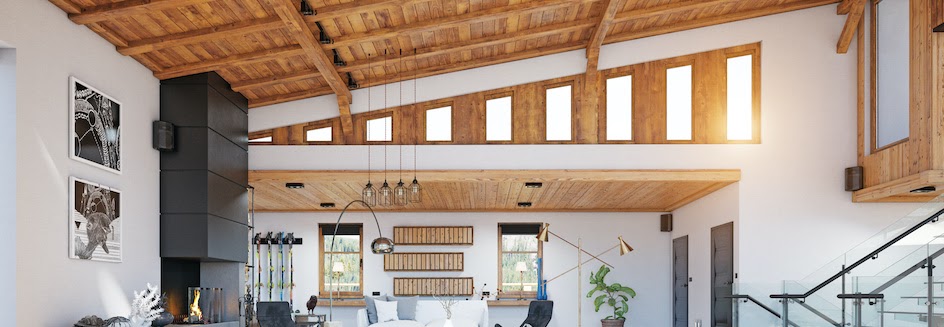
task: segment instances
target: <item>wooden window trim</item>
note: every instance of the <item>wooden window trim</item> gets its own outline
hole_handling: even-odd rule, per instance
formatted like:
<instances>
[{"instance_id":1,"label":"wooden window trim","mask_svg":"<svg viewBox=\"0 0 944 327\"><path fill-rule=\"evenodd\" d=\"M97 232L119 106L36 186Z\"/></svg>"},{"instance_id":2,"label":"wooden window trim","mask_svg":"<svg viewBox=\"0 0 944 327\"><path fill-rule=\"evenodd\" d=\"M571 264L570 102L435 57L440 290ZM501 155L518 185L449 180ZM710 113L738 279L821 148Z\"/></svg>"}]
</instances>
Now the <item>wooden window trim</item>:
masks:
<instances>
[{"instance_id":1,"label":"wooden window trim","mask_svg":"<svg viewBox=\"0 0 944 327\"><path fill-rule=\"evenodd\" d=\"M248 145L273 145L274 141L273 130L266 130L268 131L253 132L248 134L248 141L249 139ZM253 139L266 138L264 137L268 137L273 138L268 142L252 142Z\"/></svg>"},{"instance_id":2,"label":"wooden window trim","mask_svg":"<svg viewBox=\"0 0 944 327\"><path fill-rule=\"evenodd\" d=\"M341 134L339 129L340 125L339 121L333 119L333 120L322 121L310 123L304 126L303 130L303 134L305 138L305 143L311 145L327 145L336 144L339 139L340 134ZM307 133L312 130L314 130L331 127L331 135L332 139L329 141L308 141L307 137Z\"/></svg>"},{"instance_id":3,"label":"wooden window trim","mask_svg":"<svg viewBox=\"0 0 944 327\"><path fill-rule=\"evenodd\" d=\"M365 144L376 145L393 144L397 144L399 140L397 129L399 122L395 114L393 109L384 109L363 114L360 118L363 119L362 128L363 132L362 133L363 139ZM367 128L368 121L387 117L391 117L391 141L368 141L367 135L368 133L368 126Z\"/></svg>"},{"instance_id":4,"label":"wooden window trim","mask_svg":"<svg viewBox=\"0 0 944 327\"><path fill-rule=\"evenodd\" d=\"M514 90L497 92L496 92L485 95L483 103L484 108L483 113L486 122L483 125L483 134L485 138L485 144L515 144L516 140L515 133L515 100ZM509 96L511 99L511 139L506 141L490 141L487 139L488 123L487 125L488 117L487 102L490 100L504 98Z\"/></svg>"},{"instance_id":5,"label":"wooden window trim","mask_svg":"<svg viewBox=\"0 0 944 327\"><path fill-rule=\"evenodd\" d=\"M634 65L621 69L617 69L603 72L602 92L600 92L600 105L598 108L599 123L598 124L601 137L598 143L603 144L635 144L635 136L636 106L637 98L635 92L632 95L630 104L631 108L631 120L633 123L631 126L632 130L630 131L633 139L629 140L609 140L607 132L607 111L608 107L607 98L608 93L607 82L610 79L628 76L631 76L633 85L631 91L635 89L636 79Z\"/></svg>"},{"instance_id":6,"label":"wooden window trim","mask_svg":"<svg viewBox=\"0 0 944 327\"><path fill-rule=\"evenodd\" d=\"M760 43L755 43L747 45L730 48L725 51L725 73L722 77L725 89L722 95L724 100L722 102L725 125L725 133L726 143L731 144L761 144L761 88L761 50ZM752 54L752 140L727 140L727 60L733 58L739 57Z\"/></svg>"},{"instance_id":7,"label":"wooden window trim","mask_svg":"<svg viewBox=\"0 0 944 327\"><path fill-rule=\"evenodd\" d=\"M416 136L418 140L422 140L422 144L456 144L456 110L455 101L451 98L449 99L432 101L423 103L418 106L419 126L416 127L420 135ZM450 124L451 128L450 135L450 140L446 141L431 141L427 140L427 112L430 110L443 108L448 106L450 109Z\"/></svg>"},{"instance_id":8,"label":"wooden window trim","mask_svg":"<svg viewBox=\"0 0 944 327\"><path fill-rule=\"evenodd\" d=\"M502 265L503 253L535 253L533 252L511 251L507 252L503 251L502 237L503 235L501 227L504 225L525 225L542 224L544 223L522 222L520 223L501 223L497 224L497 255L497 265L498 277L496 285L496 290L501 289L503 278ZM524 299L537 299L537 291L532 292L519 292L509 293L497 292L496 297L497 299L506 298L514 298L516 299L523 294ZM543 242L538 242L537 258L543 259Z\"/></svg>"},{"instance_id":9,"label":"wooden window trim","mask_svg":"<svg viewBox=\"0 0 944 327\"><path fill-rule=\"evenodd\" d=\"M552 81L544 84L542 93L541 104L543 108L541 126L543 126L542 135L544 145L545 144L577 144L577 130L575 120L578 116L577 107L577 99L576 97L578 84L576 78L571 78L564 81ZM547 90L556 88L563 87L566 86L571 86L571 117L570 121L571 133L571 140L557 141L547 140Z\"/></svg>"},{"instance_id":10,"label":"wooden window trim","mask_svg":"<svg viewBox=\"0 0 944 327\"><path fill-rule=\"evenodd\" d=\"M695 96L696 86L696 80L695 67L696 61L694 56L686 56L665 61L660 73L664 76L664 83L663 87L665 91L664 94L663 105L665 112L665 129L664 142L667 144L701 144L695 142L696 131L694 118L696 117ZM692 98L691 115L692 119L691 124L691 132L690 139L686 140L668 140L668 126L669 122L668 107L668 84L667 73L669 69L691 66L691 82Z\"/></svg>"},{"instance_id":11,"label":"wooden window trim","mask_svg":"<svg viewBox=\"0 0 944 327\"><path fill-rule=\"evenodd\" d=\"M361 244L359 248L360 262L359 287L362 292L335 292L338 299L356 299L364 297L364 273L363 264L364 250L363 227L361 224L359 236ZM323 232L323 225L319 224L318 230L319 240L319 297L323 298L327 298L329 295L327 290L325 290L324 272L325 258L325 240Z\"/></svg>"},{"instance_id":12,"label":"wooden window trim","mask_svg":"<svg viewBox=\"0 0 944 327\"><path fill-rule=\"evenodd\" d=\"M870 154L875 154L895 147L910 141L910 134L913 129L910 125L911 119L911 101L910 97L911 91L909 85L909 136L881 147L877 147L877 90L878 82L877 77L878 61L877 36L878 28L877 7L881 0L871 1L869 37L870 65L870 140L869 149L870 147Z\"/></svg>"}]
</instances>

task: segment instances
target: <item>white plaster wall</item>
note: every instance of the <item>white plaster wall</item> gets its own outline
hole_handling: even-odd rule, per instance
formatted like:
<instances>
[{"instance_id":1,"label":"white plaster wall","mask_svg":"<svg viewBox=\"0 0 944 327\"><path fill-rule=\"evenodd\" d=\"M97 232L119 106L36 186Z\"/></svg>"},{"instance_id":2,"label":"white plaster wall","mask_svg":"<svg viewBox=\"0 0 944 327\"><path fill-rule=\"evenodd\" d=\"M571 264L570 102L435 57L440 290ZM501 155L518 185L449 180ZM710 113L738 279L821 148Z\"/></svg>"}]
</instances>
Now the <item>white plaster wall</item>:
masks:
<instances>
[{"instance_id":1,"label":"white plaster wall","mask_svg":"<svg viewBox=\"0 0 944 327\"><path fill-rule=\"evenodd\" d=\"M0 249L0 316L8 317L15 321L16 313L16 221L16 88L16 50L0 46L0 115L7 118L0 123L0 152L8 154L0 158L0 215L0 239L8 240L9 245Z\"/></svg>"},{"instance_id":2,"label":"white plaster wall","mask_svg":"<svg viewBox=\"0 0 944 327\"><path fill-rule=\"evenodd\" d=\"M365 249L364 262L364 293L369 294L374 291L392 295L392 277L473 277L477 289L488 283L487 290L494 292L497 281L497 223L502 222L549 222L554 232L574 243L581 237L586 251L597 254L617 245L617 237L622 235L636 250L621 258L615 249L600 258L615 266L607 280L632 287L638 292L637 299L630 301L629 326L666 326L670 324L671 296L664 291L671 280L669 234L659 232L659 215L654 213L606 213L598 214L576 213L381 213L377 215L384 235L390 237L394 226L450 225L474 227L474 246L396 247L397 251L420 252L465 252L465 270L460 273L427 273L383 272L383 258ZM294 232L296 237L302 237L305 243L293 249L296 275L295 308L304 311L308 296L318 293L318 223L335 223L338 217L333 213L258 213L255 226L257 232L277 231ZM577 295L577 275L574 271L549 284L549 295L555 302L555 314L551 327L572 327L577 325L576 307L578 298L583 301L583 322L585 326L599 325L599 320L606 316L604 311L594 313L592 299L587 299L589 272L599 268L601 264L593 262L586 265L583 274L584 294ZM553 237L545 246L545 277L551 278L575 266L577 261L576 249ZM490 327L497 323L507 327L519 326L526 315L526 308L494 309L490 310ZM345 214L343 222L359 222L364 224L364 243L368 246L377 236L377 229L369 213L352 212ZM335 308L335 317L347 326L355 326L354 316L357 309ZM327 313L328 302L326 298L319 301L319 312Z\"/></svg>"},{"instance_id":3,"label":"white plaster wall","mask_svg":"<svg viewBox=\"0 0 944 327\"><path fill-rule=\"evenodd\" d=\"M0 0L0 39L17 49L16 134L16 180L17 233L20 243L16 248L17 326L67 327L83 316L93 314L105 317L129 314L132 291L143 289L147 283L159 284L159 181L158 152L150 148L150 125L159 115L159 81L142 65L117 53L112 45L91 31L68 20L65 13L47 1L17 0ZM122 190L124 263L116 264L73 260L68 258L68 176L75 176ZM118 175L69 159L69 133L68 82L71 74L122 102L122 129L123 173Z\"/></svg>"},{"instance_id":4,"label":"white plaster wall","mask_svg":"<svg viewBox=\"0 0 944 327\"><path fill-rule=\"evenodd\" d=\"M801 279L917 206L913 204L852 204L850 193L843 191L843 168L856 165L856 52L838 56L834 49L845 18L835 14L833 5L604 46L601 56L601 69L762 41L762 145L514 145L420 146L419 169L689 169L734 168L742 170L742 180L735 190L726 189L715 198L707 198L692 215L684 212L676 217L676 237L687 231L693 234L692 249L708 246L706 234L717 219L731 216L735 204L737 233L739 281L751 283L775 283L781 280ZM419 80L420 100L449 96L583 72L585 62L581 50L549 57L527 60ZM251 147L250 169L366 169L366 146L300 147ZM251 110L249 127L253 130L307 121L311 116L298 112L328 111L330 115L334 107L313 107L314 103L331 103L321 98ZM708 296L692 295L692 319L707 319ZM692 275L704 277L706 264L694 264ZM667 315L670 309L639 314ZM561 314L574 315L563 307ZM665 284L666 295L672 290Z\"/></svg>"}]
</instances>

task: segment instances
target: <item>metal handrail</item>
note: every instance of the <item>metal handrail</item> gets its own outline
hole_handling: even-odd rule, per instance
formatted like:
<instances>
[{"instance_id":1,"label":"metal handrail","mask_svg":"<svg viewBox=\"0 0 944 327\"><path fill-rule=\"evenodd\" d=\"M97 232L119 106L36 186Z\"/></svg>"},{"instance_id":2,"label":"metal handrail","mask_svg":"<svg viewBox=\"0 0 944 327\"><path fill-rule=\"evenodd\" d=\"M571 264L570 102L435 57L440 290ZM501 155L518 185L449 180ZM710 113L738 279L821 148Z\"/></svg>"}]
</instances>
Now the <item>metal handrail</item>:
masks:
<instances>
[{"instance_id":1,"label":"metal handrail","mask_svg":"<svg viewBox=\"0 0 944 327\"><path fill-rule=\"evenodd\" d=\"M748 295L734 294L725 298L734 299L743 299L752 302L756 305L760 307L774 316L779 319L783 319L781 315L768 306L760 302L752 296ZM792 322L788 321L789 325L795 327L799 327L798 325Z\"/></svg>"}]
</instances>

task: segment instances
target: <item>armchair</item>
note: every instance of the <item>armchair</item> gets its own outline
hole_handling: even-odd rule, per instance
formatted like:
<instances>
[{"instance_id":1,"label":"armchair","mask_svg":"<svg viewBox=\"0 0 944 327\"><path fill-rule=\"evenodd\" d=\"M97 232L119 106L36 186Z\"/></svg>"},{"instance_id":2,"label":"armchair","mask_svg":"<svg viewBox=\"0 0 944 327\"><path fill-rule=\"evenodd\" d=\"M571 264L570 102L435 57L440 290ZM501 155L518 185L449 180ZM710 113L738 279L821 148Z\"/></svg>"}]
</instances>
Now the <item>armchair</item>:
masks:
<instances>
[{"instance_id":1,"label":"armchair","mask_svg":"<svg viewBox=\"0 0 944 327\"><path fill-rule=\"evenodd\" d=\"M553 305L553 301L532 301L529 306L528 315L525 321L521 325L521 327L528 325L535 327L547 327L552 317ZM503 327L496 323L495 327Z\"/></svg>"}]
</instances>

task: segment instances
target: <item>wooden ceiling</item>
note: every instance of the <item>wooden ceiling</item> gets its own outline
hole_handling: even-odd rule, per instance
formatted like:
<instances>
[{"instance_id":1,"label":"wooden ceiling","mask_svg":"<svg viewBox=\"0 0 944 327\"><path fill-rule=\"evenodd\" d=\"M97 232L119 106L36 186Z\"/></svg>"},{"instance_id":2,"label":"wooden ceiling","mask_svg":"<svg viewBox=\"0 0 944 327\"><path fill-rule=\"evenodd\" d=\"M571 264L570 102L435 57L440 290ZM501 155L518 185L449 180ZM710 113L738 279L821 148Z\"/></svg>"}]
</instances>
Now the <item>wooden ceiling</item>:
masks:
<instances>
[{"instance_id":1,"label":"wooden ceiling","mask_svg":"<svg viewBox=\"0 0 944 327\"><path fill-rule=\"evenodd\" d=\"M441 212L452 211L474 212L489 211L553 211L650 212L670 212L740 180L740 170L475 170L471 171L419 171L418 176L425 195L422 203L399 207L376 207L377 211ZM340 211L349 201L361 198L361 191L368 178L366 171L250 171L250 183L255 189L255 210L262 212L289 212ZM292 182L305 183L304 189L288 189L285 184ZM372 179L376 189L384 182L375 171ZM539 188L526 188L525 182L539 182L544 184ZM532 208L520 208L518 202L532 202ZM320 203L335 203L335 208L321 208ZM362 211L366 209L356 205L350 209ZM391 179L391 188L398 180Z\"/></svg>"},{"instance_id":2,"label":"wooden ceiling","mask_svg":"<svg viewBox=\"0 0 944 327\"><path fill-rule=\"evenodd\" d=\"M836 0L399 0L307 0L317 13L306 17L299 13L300 0L48 0L67 12L72 21L86 26L114 44L120 53L131 56L153 71L158 78L165 79L215 70L256 107L334 93L338 94L342 117L349 111L351 79L361 87L451 72L584 48L593 67L602 44L640 38L840 2ZM344 66L335 66L335 52ZM321 33L325 34L330 43L321 42ZM400 67L401 50L405 59Z\"/></svg>"}]
</instances>

